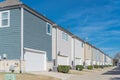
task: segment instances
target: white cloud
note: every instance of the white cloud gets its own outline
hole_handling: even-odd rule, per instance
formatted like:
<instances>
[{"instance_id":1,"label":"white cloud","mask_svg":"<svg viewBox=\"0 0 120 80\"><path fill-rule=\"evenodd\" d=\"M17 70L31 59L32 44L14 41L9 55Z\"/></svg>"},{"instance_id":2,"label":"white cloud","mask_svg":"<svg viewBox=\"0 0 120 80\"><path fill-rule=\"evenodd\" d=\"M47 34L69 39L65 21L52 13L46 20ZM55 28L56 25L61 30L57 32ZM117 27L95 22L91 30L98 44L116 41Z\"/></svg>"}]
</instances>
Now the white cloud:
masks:
<instances>
[{"instance_id":1,"label":"white cloud","mask_svg":"<svg viewBox=\"0 0 120 80\"><path fill-rule=\"evenodd\" d=\"M57 22L62 24L63 23L67 22L67 21L75 19L79 19L83 14L83 12L70 12L68 13L61 17L62 18L57 21Z\"/></svg>"},{"instance_id":2,"label":"white cloud","mask_svg":"<svg viewBox=\"0 0 120 80\"><path fill-rule=\"evenodd\" d=\"M120 27L120 20L119 15L113 14L116 10L120 10L120 7L115 4L119 4L116 2L120 2L119 0L111 0L109 3L109 4L97 7L93 7L87 8L83 10L78 10L71 12L69 12L63 16L57 21L58 23L71 26L72 32L76 35L83 39L87 38L86 37L90 38L87 40L97 46L102 47L107 44L109 43L113 43L113 41L120 40L120 30L117 30L115 29ZM103 49L105 51L109 53L113 53L117 51L118 51L118 49L109 47L104 47L106 48L100 48Z\"/></svg>"},{"instance_id":3,"label":"white cloud","mask_svg":"<svg viewBox=\"0 0 120 80\"><path fill-rule=\"evenodd\" d=\"M106 48L101 48L101 50L109 51L116 50L116 48L106 47L108 48L104 47Z\"/></svg>"},{"instance_id":4,"label":"white cloud","mask_svg":"<svg viewBox=\"0 0 120 80\"><path fill-rule=\"evenodd\" d=\"M99 48L102 50L107 54L112 57L114 58L115 54L119 52L120 52L119 48L115 48L107 47L108 48L105 47L103 48Z\"/></svg>"}]
</instances>

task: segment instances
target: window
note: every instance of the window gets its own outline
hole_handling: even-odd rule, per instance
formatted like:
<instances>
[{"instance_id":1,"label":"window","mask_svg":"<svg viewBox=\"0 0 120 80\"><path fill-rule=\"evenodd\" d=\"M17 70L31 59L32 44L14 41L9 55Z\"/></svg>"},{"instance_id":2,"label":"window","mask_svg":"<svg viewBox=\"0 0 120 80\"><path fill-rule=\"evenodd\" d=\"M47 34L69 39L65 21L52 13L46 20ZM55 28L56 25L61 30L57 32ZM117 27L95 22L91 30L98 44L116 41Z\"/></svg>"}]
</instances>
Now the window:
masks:
<instances>
[{"instance_id":1,"label":"window","mask_svg":"<svg viewBox=\"0 0 120 80\"><path fill-rule=\"evenodd\" d=\"M68 41L68 34L64 32L62 32L62 39L66 41Z\"/></svg>"},{"instance_id":2,"label":"window","mask_svg":"<svg viewBox=\"0 0 120 80\"><path fill-rule=\"evenodd\" d=\"M0 27L9 27L9 23L10 19L9 16L10 18L10 12L8 11L4 11L0 12Z\"/></svg>"},{"instance_id":3,"label":"window","mask_svg":"<svg viewBox=\"0 0 120 80\"><path fill-rule=\"evenodd\" d=\"M82 48L85 46L83 45L85 44L81 43Z\"/></svg>"},{"instance_id":4,"label":"window","mask_svg":"<svg viewBox=\"0 0 120 80\"><path fill-rule=\"evenodd\" d=\"M51 24L47 23L46 30L47 34L50 35L52 34L52 28Z\"/></svg>"}]
</instances>

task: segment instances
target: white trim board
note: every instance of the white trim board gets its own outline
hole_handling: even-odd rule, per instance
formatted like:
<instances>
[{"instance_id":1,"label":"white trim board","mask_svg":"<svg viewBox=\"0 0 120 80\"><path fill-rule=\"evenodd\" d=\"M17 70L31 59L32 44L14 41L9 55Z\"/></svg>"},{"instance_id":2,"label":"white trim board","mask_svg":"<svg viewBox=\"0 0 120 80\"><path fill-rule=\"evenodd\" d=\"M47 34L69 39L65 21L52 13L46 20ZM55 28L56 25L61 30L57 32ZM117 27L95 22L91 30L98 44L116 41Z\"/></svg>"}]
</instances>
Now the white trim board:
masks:
<instances>
[{"instance_id":1,"label":"white trim board","mask_svg":"<svg viewBox=\"0 0 120 80\"><path fill-rule=\"evenodd\" d=\"M39 50L28 48L24 48L25 51L30 51L40 53L45 53L46 54L48 52L40 50Z\"/></svg>"},{"instance_id":2,"label":"white trim board","mask_svg":"<svg viewBox=\"0 0 120 80\"><path fill-rule=\"evenodd\" d=\"M46 52L38 50L31 49L27 48L25 48L25 56L24 54L25 62L25 70L26 72L33 71L46 71L47 69L47 60L46 55L47 57ZM40 64L37 63L40 62Z\"/></svg>"},{"instance_id":3,"label":"white trim board","mask_svg":"<svg viewBox=\"0 0 120 80\"><path fill-rule=\"evenodd\" d=\"M6 11L1 11L0 14L0 28L10 27L10 10L4 10ZM8 13L8 24L4 26L2 26L2 15L1 17L2 13L3 13L6 12Z\"/></svg>"},{"instance_id":4,"label":"white trim board","mask_svg":"<svg viewBox=\"0 0 120 80\"><path fill-rule=\"evenodd\" d=\"M21 8L21 55L20 59L23 60L23 39L24 41L23 36L24 35L23 32L24 22L23 18L24 20L24 10L25 9Z\"/></svg>"},{"instance_id":5,"label":"white trim board","mask_svg":"<svg viewBox=\"0 0 120 80\"><path fill-rule=\"evenodd\" d=\"M52 25L50 23L46 23L46 34L52 36ZM48 25L50 25L50 33L48 33Z\"/></svg>"}]
</instances>

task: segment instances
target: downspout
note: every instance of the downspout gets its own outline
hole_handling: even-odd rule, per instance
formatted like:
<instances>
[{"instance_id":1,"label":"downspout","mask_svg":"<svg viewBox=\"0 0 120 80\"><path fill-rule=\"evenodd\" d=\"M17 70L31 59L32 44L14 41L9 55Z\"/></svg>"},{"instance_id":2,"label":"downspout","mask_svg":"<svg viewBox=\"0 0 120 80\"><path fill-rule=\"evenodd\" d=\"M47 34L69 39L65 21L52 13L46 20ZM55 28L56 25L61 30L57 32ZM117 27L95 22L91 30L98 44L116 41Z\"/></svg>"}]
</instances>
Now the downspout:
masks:
<instances>
[{"instance_id":1,"label":"downspout","mask_svg":"<svg viewBox=\"0 0 120 80\"><path fill-rule=\"evenodd\" d=\"M21 5L21 51L20 64L20 73L22 73L22 66L23 54L23 21L24 11Z\"/></svg>"},{"instance_id":2,"label":"downspout","mask_svg":"<svg viewBox=\"0 0 120 80\"><path fill-rule=\"evenodd\" d=\"M56 66L57 68L58 64L57 60L58 62L57 58L58 60L57 48L57 31L58 33L57 28L56 26Z\"/></svg>"},{"instance_id":3,"label":"downspout","mask_svg":"<svg viewBox=\"0 0 120 80\"><path fill-rule=\"evenodd\" d=\"M73 66L74 64L74 69L76 69L75 64L75 38L73 38L74 46L74 63Z\"/></svg>"},{"instance_id":4,"label":"downspout","mask_svg":"<svg viewBox=\"0 0 120 80\"><path fill-rule=\"evenodd\" d=\"M93 59L94 61L93 56L93 47L91 45L91 64L93 67Z\"/></svg>"}]
</instances>

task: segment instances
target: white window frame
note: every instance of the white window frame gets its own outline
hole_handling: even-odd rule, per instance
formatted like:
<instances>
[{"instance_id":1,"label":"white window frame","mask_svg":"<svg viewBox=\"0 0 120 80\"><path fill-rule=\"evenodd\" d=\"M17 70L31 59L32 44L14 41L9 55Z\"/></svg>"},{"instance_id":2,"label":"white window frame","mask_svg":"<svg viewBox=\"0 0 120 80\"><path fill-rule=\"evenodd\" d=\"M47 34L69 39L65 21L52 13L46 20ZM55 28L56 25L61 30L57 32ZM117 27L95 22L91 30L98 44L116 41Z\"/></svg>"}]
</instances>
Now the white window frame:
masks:
<instances>
[{"instance_id":1,"label":"white window frame","mask_svg":"<svg viewBox=\"0 0 120 80\"><path fill-rule=\"evenodd\" d=\"M10 11L8 10L6 11L1 11L0 14L0 28L9 27L10 27ZM2 14L4 13L7 12L8 14L8 19L7 17L8 21L8 24L4 26L2 24Z\"/></svg>"},{"instance_id":2,"label":"white window frame","mask_svg":"<svg viewBox=\"0 0 120 80\"><path fill-rule=\"evenodd\" d=\"M64 32L62 32L62 39L66 41L68 41L68 34Z\"/></svg>"},{"instance_id":3,"label":"white window frame","mask_svg":"<svg viewBox=\"0 0 120 80\"><path fill-rule=\"evenodd\" d=\"M48 23L46 25L46 32L48 35L52 35L52 25ZM50 33L48 33L48 25L50 25Z\"/></svg>"},{"instance_id":4,"label":"white window frame","mask_svg":"<svg viewBox=\"0 0 120 80\"><path fill-rule=\"evenodd\" d=\"M84 48L84 44L85 43L81 42L81 47Z\"/></svg>"}]
</instances>

